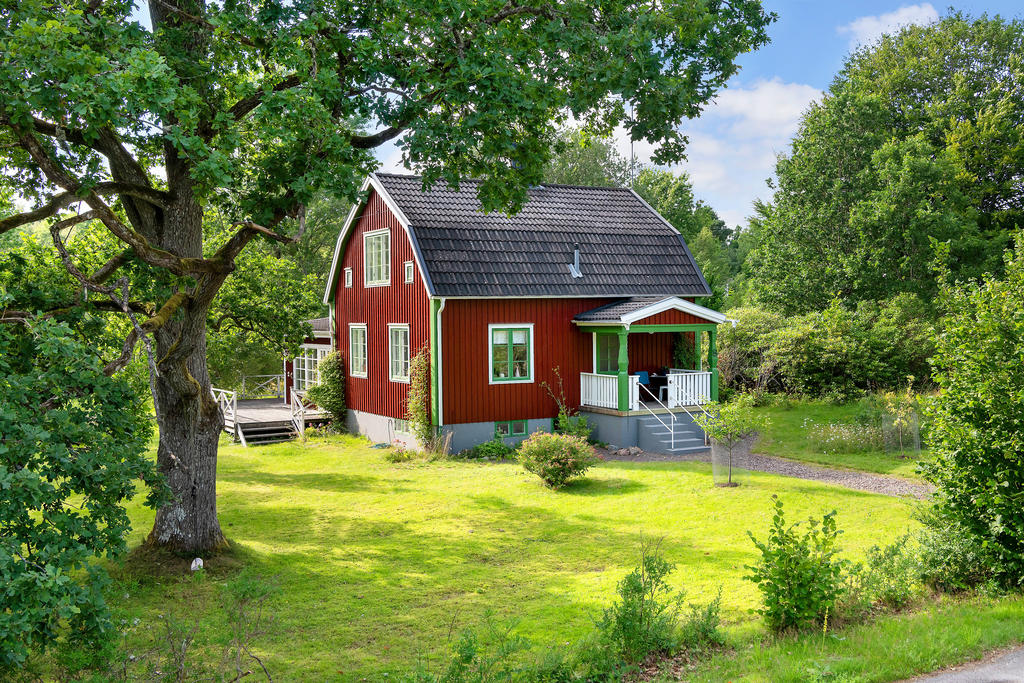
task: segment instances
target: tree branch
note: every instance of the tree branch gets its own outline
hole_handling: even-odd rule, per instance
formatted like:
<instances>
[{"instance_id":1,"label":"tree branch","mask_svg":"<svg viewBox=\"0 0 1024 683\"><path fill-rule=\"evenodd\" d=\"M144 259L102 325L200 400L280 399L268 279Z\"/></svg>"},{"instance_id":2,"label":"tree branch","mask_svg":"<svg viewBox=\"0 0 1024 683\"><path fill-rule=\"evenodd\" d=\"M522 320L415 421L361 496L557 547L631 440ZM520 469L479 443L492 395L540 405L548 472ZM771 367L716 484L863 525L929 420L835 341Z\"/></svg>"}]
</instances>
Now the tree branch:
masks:
<instances>
[{"instance_id":1,"label":"tree branch","mask_svg":"<svg viewBox=\"0 0 1024 683\"><path fill-rule=\"evenodd\" d=\"M0 234L20 226L52 217L61 210L76 202L84 201L85 199L72 192L64 192L53 197L45 204L37 209L5 218L0 220ZM165 208L169 197L167 193L159 190L130 183L116 182L100 182L91 190L99 195L112 194L121 194L133 196L142 199L155 206Z\"/></svg>"}]
</instances>

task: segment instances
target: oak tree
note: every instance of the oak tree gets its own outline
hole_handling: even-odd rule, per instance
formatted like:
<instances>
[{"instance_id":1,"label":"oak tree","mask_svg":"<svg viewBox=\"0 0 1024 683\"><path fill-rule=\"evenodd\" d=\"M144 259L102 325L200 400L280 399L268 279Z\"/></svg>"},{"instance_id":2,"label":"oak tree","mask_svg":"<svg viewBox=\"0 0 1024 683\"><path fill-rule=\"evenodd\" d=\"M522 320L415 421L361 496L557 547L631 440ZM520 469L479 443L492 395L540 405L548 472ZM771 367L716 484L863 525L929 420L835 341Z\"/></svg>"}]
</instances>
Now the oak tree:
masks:
<instances>
[{"instance_id":1,"label":"oak tree","mask_svg":"<svg viewBox=\"0 0 1024 683\"><path fill-rule=\"evenodd\" d=\"M292 240L307 204L319 190L354 201L362 177L376 167L373 149L394 140L427 183L481 177L479 196L486 209L518 210L530 185L541 184L558 125L571 117L592 129L607 132L624 123L631 137L656 143L655 163L679 160L685 141L677 129L682 120L695 116L736 69L735 57L764 43L769 20L759 1L491 0L401 1L289 0L149 0L149 25L136 20L133 0L92 0L76 3L25 0L0 8L0 153L4 188L35 204L32 210L0 220L0 233L32 221L48 221L54 245L79 287L133 319L125 351L141 341L152 346L152 387L159 432L158 463L174 495L159 511L148 542L184 552L209 551L225 543L216 515L216 455L222 417L211 396L206 357L208 312L242 252L252 240ZM64 244L66 231L85 221L99 221L122 249L94 271L82 270ZM204 218L212 210L228 219L234 230L223 240L204 234Z\"/></svg>"}]
</instances>

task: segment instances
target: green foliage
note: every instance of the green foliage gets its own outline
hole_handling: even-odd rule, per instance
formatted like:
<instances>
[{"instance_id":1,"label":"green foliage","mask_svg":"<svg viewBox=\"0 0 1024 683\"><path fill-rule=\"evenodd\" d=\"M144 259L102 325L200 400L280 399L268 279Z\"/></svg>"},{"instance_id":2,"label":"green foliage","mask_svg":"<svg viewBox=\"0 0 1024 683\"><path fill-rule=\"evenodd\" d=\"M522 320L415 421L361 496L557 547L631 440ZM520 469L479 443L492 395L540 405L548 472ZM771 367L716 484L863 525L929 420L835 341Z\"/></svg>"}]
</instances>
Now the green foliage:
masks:
<instances>
[{"instance_id":1,"label":"green foliage","mask_svg":"<svg viewBox=\"0 0 1024 683\"><path fill-rule=\"evenodd\" d=\"M868 550L866 562L850 566L846 581L846 588L838 609L838 616L844 621L854 621L869 615L875 608L903 609L920 593L922 587L919 570L920 558L913 536L906 534L885 547L873 546Z\"/></svg>"},{"instance_id":2,"label":"green foliage","mask_svg":"<svg viewBox=\"0 0 1024 683\"><path fill-rule=\"evenodd\" d=\"M506 444L502 439L496 437L490 441L476 445L459 453L457 458L470 460L475 459L500 460L510 457L516 452L515 448Z\"/></svg>"},{"instance_id":3,"label":"green foliage","mask_svg":"<svg viewBox=\"0 0 1024 683\"><path fill-rule=\"evenodd\" d=\"M0 643L0 670L20 665L30 650L47 648L61 636L76 644L99 644L111 627L102 592L107 583L105 572L92 559L123 554L130 524L124 505L135 496L140 479L147 488L146 504L154 507L165 499L165 489L152 462L144 456L153 427L136 395L124 380L107 377L93 350L81 342L67 325L43 319L16 326L0 324L0 486ZM0 287L0 308L7 302Z\"/></svg>"},{"instance_id":4,"label":"green foliage","mask_svg":"<svg viewBox=\"0 0 1024 683\"><path fill-rule=\"evenodd\" d=\"M953 12L933 25L907 27L851 54L821 102L812 104L804 115L789 154L780 158L776 166L777 187L771 203L757 206L757 243L748 261L758 299L773 310L797 314L826 308L833 297L853 302L883 300L903 291L928 299L937 292L937 283L929 268L932 239L949 242L955 275L968 278L1002 270L999 257L1024 209L1020 193L1011 179L1024 173L1024 92L1019 56L1024 46L1024 23L986 16L974 19Z\"/></svg>"},{"instance_id":5,"label":"green foliage","mask_svg":"<svg viewBox=\"0 0 1024 683\"><path fill-rule=\"evenodd\" d=\"M731 449L748 437L757 432L766 428L769 422L767 417L763 414L753 410L739 402L724 404L710 403L705 406L705 410L695 415L694 420L711 439Z\"/></svg>"},{"instance_id":6,"label":"green foliage","mask_svg":"<svg viewBox=\"0 0 1024 683\"><path fill-rule=\"evenodd\" d=\"M916 386L923 386L928 376L928 361L934 348L935 333L927 307L915 295L903 294L881 303L863 302L851 311L835 299L825 310L787 318L758 308L731 309L726 315L739 321L735 328L725 327L719 335L719 373L723 386L736 389L782 392L844 400L864 391L904 388L909 375L918 378Z\"/></svg>"},{"instance_id":7,"label":"green foliage","mask_svg":"<svg viewBox=\"0 0 1024 683\"><path fill-rule=\"evenodd\" d=\"M545 182L573 185L612 187L627 186L630 179L630 162L622 157L616 149L612 138L596 136L582 129L570 129L559 131L555 146L556 153L549 163L544 173Z\"/></svg>"},{"instance_id":8,"label":"green foliage","mask_svg":"<svg viewBox=\"0 0 1024 683\"><path fill-rule=\"evenodd\" d=\"M930 506L919 509L916 516L923 526L919 533L920 557L919 574L923 582L935 589L953 593L971 590L998 578L1000 565L999 553L993 546L987 545L957 517L940 507Z\"/></svg>"},{"instance_id":9,"label":"green foliage","mask_svg":"<svg viewBox=\"0 0 1024 683\"><path fill-rule=\"evenodd\" d=\"M682 647L695 651L700 651L722 646L725 642L725 636L720 627L720 616L722 592L720 588L715 598L706 604L692 603L688 604L688 611L682 616L679 631L679 640Z\"/></svg>"},{"instance_id":10,"label":"green foliage","mask_svg":"<svg viewBox=\"0 0 1024 683\"><path fill-rule=\"evenodd\" d=\"M843 571L847 563L837 557L839 550L837 542L840 532L836 526L835 511L825 514L820 521L810 517L806 533L797 532L798 524L786 525L782 501L774 495L774 512L767 540L759 542L752 532L747 532L761 554L757 564L746 567L750 572L747 578L757 584L763 595L763 606L757 611L763 616L768 627L774 631L801 630L822 624L829 614L834 614L837 601L844 594Z\"/></svg>"},{"instance_id":11,"label":"green foliage","mask_svg":"<svg viewBox=\"0 0 1024 683\"><path fill-rule=\"evenodd\" d=\"M545 484L551 488L556 489L563 487L570 479L581 475L598 462L599 458L592 447L581 437L564 434L552 434L544 432L536 432L520 444L517 458L526 470L540 477Z\"/></svg>"},{"instance_id":12,"label":"green foliage","mask_svg":"<svg viewBox=\"0 0 1024 683\"><path fill-rule=\"evenodd\" d=\"M346 417L345 380L344 360L336 350L321 360L318 366L319 382L307 389L307 397L330 414L336 430L344 429Z\"/></svg>"},{"instance_id":13,"label":"green foliage","mask_svg":"<svg viewBox=\"0 0 1024 683\"><path fill-rule=\"evenodd\" d=\"M520 661L521 655L528 651L529 645L527 640L515 632L516 622L498 625L489 612L485 617L483 638L475 629L463 629L452 646L448 663L436 674L424 665L405 679L408 683L508 683L534 681L534 670Z\"/></svg>"},{"instance_id":14,"label":"green foliage","mask_svg":"<svg viewBox=\"0 0 1024 683\"><path fill-rule=\"evenodd\" d=\"M988 276L981 283L943 282L940 301L946 315L933 362L935 380L941 390L927 408L930 419L929 446L935 458L922 469L926 478L938 487L938 505L998 557L999 576L1012 585L1024 581L1024 507L1020 503L1020 492L1024 487L1024 469L1021 465L1021 455L1024 451L1024 248L1007 255L1005 280ZM1019 245L1024 235L1018 234Z\"/></svg>"},{"instance_id":15,"label":"green foliage","mask_svg":"<svg viewBox=\"0 0 1024 683\"><path fill-rule=\"evenodd\" d=\"M425 345L412 357L410 365L410 382L407 400L406 414L410 429L418 444L422 447L431 450L435 439L435 432L431 416L431 357L429 347Z\"/></svg>"},{"instance_id":16,"label":"green foliage","mask_svg":"<svg viewBox=\"0 0 1024 683\"><path fill-rule=\"evenodd\" d=\"M570 405L565 391L563 379L560 372L560 368L556 367L552 371L557 379L557 392L547 381L543 381L541 385L556 404L557 414L554 423L555 433L570 435L588 441L592 432L592 428L585 416L576 415L574 410Z\"/></svg>"},{"instance_id":17,"label":"green foliage","mask_svg":"<svg viewBox=\"0 0 1024 683\"><path fill-rule=\"evenodd\" d=\"M619 600L606 610L598 626L601 636L611 647L615 655L627 664L636 664L653 652L671 651L677 646L676 627L684 596L681 592L673 594L666 577L675 570L675 566L664 558L655 547L643 545L638 566L619 582L617 589Z\"/></svg>"}]
</instances>

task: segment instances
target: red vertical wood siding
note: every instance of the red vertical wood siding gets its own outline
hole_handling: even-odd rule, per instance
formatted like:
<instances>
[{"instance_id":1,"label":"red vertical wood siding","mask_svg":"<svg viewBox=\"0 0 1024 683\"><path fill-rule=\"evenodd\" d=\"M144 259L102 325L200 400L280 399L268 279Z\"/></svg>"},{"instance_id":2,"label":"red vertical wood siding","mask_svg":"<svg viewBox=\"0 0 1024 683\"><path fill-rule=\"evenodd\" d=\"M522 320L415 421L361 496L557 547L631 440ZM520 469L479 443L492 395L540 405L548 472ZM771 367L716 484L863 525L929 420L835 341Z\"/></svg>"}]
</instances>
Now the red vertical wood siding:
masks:
<instances>
[{"instance_id":1,"label":"red vertical wood siding","mask_svg":"<svg viewBox=\"0 0 1024 683\"><path fill-rule=\"evenodd\" d=\"M558 384L553 369L559 368L568 402L573 408L579 405L579 372L593 372L592 333L580 332L572 320L578 314L609 302L605 299L491 299L471 300L449 299L442 315L443 381L444 423L451 424L554 417L558 410L542 384L546 380L553 388ZM512 324L533 323L534 382L528 383L490 383L488 326L492 324ZM674 334L670 333L631 333L628 339L629 371L654 370L671 366Z\"/></svg>"},{"instance_id":2,"label":"red vertical wood siding","mask_svg":"<svg viewBox=\"0 0 1024 683\"><path fill-rule=\"evenodd\" d=\"M337 343L346 367L346 397L348 408L404 420L409 384L389 381L388 337L387 326L392 323L409 324L410 356L429 343L429 299L407 235L399 222L376 192L372 192L361 216L356 221L344 246L338 273L335 308ZM364 287L363 235L366 231L390 229L390 261L391 283L388 287ZM367 378L350 377L349 323L365 323L367 327ZM404 283L404 264L407 260L414 262L414 278L412 283ZM345 288L344 268L352 267L352 288Z\"/></svg>"}]
</instances>

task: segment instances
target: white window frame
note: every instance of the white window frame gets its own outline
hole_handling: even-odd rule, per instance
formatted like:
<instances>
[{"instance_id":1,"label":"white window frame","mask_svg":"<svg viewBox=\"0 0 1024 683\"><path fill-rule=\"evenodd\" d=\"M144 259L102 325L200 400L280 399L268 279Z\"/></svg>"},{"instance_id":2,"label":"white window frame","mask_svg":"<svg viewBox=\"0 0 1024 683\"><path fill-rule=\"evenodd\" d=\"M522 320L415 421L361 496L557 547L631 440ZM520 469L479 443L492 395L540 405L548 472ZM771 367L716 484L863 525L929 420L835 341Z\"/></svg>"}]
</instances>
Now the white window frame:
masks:
<instances>
[{"instance_id":1,"label":"white window frame","mask_svg":"<svg viewBox=\"0 0 1024 683\"><path fill-rule=\"evenodd\" d=\"M371 287L389 286L391 281L391 250L390 229L384 228L363 233L363 254L364 276L364 286ZM371 280L371 269L369 261L370 252L368 246L371 240L379 237L385 237L384 241L386 248L386 256L381 264L385 271L383 279L375 280Z\"/></svg>"},{"instance_id":2,"label":"white window frame","mask_svg":"<svg viewBox=\"0 0 1024 683\"><path fill-rule=\"evenodd\" d=\"M344 270L344 284L345 288L351 288L353 285L353 273L351 267L346 267Z\"/></svg>"},{"instance_id":3,"label":"white window frame","mask_svg":"<svg viewBox=\"0 0 1024 683\"><path fill-rule=\"evenodd\" d=\"M521 384L534 383L536 375L534 357L535 342L534 323L493 323L488 325L486 342L488 351L488 362L487 369L488 383L492 385ZM528 332L529 366L529 378L511 378L495 380L493 376L493 330L498 329L506 329L509 328L521 329L526 328Z\"/></svg>"},{"instance_id":4,"label":"white window frame","mask_svg":"<svg viewBox=\"0 0 1024 683\"><path fill-rule=\"evenodd\" d=\"M404 284L410 284L414 282L414 268L413 261L404 261Z\"/></svg>"},{"instance_id":5,"label":"white window frame","mask_svg":"<svg viewBox=\"0 0 1024 683\"><path fill-rule=\"evenodd\" d=\"M332 349L329 345L321 344L302 344L298 355L293 358L293 390L303 392L320 381L318 367L323 358L331 353Z\"/></svg>"},{"instance_id":6,"label":"white window frame","mask_svg":"<svg viewBox=\"0 0 1024 683\"><path fill-rule=\"evenodd\" d=\"M368 378L368 332L366 323L349 323L349 374L351 377L364 378ZM354 368L355 348L353 334L354 330L361 330L363 334L363 361L364 367L362 372L356 372Z\"/></svg>"},{"instance_id":7,"label":"white window frame","mask_svg":"<svg viewBox=\"0 0 1024 683\"><path fill-rule=\"evenodd\" d=\"M411 339L408 324L393 324L387 324L387 339L389 380L393 382L410 383L411 356ZM392 338L393 331L404 330L406 339L405 376L397 375L394 372L394 364Z\"/></svg>"}]
</instances>

